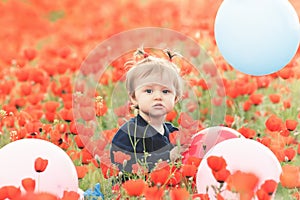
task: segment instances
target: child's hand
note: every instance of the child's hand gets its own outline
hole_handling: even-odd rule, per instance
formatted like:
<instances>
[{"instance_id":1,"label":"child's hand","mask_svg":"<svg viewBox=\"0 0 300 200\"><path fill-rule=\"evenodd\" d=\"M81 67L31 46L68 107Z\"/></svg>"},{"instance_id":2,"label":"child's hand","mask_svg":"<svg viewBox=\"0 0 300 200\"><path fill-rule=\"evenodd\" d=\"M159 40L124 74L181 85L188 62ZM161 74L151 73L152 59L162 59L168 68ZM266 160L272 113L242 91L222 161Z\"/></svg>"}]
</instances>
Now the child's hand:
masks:
<instances>
[{"instance_id":1,"label":"child's hand","mask_svg":"<svg viewBox=\"0 0 300 200\"><path fill-rule=\"evenodd\" d=\"M170 158L171 162L173 162L181 158L182 156L181 154L188 149L188 146L184 145L185 146L175 146L170 152Z\"/></svg>"}]
</instances>

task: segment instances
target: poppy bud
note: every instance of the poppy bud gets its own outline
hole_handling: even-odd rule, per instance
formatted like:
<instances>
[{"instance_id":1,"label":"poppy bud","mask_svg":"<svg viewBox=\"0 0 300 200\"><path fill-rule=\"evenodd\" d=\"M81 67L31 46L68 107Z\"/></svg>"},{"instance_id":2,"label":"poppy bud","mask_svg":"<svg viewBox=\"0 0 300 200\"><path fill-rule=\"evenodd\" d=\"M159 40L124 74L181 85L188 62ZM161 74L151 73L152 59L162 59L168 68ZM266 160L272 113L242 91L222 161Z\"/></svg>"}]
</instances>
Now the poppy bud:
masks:
<instances>
[{"instance_id":1,"label":"poppy bud","mask_svg":"<svg viewBox=\"0 0 300 200\"><path fill-rule=\"evenodd\" d=\"M35 188L35 184L36 184L35 180L31 178L26 178L22 179L22 182L21 182L24 189L28 192L33 192Z\"/></svg>"},{"instance_id":2,"label":"poppy bud","mask_svg":"<svg viewBox=\"0 0 300 200\"><path fill-rule=\"evenodd\" d=\"M286 128L290 131L291 131L295 130L298 124L299 123L295 120L286 120L285 125L286 123Z\"/></svg>"},{"instance_id":3,"label":"poppy bud","mask_svg":"<svg viewBox=\"0 0 300 200\"><path fill-rule=\"evenodd\" d=\"M273 180L267 180L261 185L261 189L263 189L268 195L272 195L275 191L277 187L277 182L276 182Z\"/></svg>"},{"instance_id":4,"label":"poppy bud","mask_svg":"<svg viewBox=\"0 0 300 200\"><path fill-rule=\"evenodd\" d=\"M39 173L44 171L46 168L48 164L48 160L47 159L43 159L39 157L35 160L35 171Z\"/></svg>"},{"instance_id":5,"label":"poppy bud","mask_svg":"<svg viewBox=\"0 0 300 200\"><path fill-rule=\"evenodd\" d=\"M227 165L225 159L222 157L214 156L210 156L209 158L208 156L207 162L208 166L213 170L211 171L215 171L215 172L219 171L224 168L226 168Z\"/></svg>"},{"instance_id":6,"label":"poppy bud","mask_svg":"<svg viewBox=\"0 0 300 200\"><path fill-rule=\"evenodd\" d=\"M220 170L215 172L214 170L213 173L213 174L216 180L220 183L224 183L230 174L230 171L225 168L224 168Z\"/></svg>"}]
</instances>

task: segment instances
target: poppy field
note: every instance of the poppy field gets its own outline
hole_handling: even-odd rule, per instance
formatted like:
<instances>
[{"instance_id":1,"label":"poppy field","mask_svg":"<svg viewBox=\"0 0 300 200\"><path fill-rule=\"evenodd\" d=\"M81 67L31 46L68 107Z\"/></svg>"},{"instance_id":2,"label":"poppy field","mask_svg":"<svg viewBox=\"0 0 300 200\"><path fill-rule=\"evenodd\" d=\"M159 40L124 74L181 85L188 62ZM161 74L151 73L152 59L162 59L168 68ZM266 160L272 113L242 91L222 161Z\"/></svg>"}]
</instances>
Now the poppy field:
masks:
<instances>
[{"instance_id":1,"label":"poppy field","mask_svg":"<svg viewBox=\"0 0 300 200\"><path fill-rule=\"evenodd\" d=\"M282 169L279 181L270 179L258 186L259 178L256 174L243 171L229 172L225 158L216 156L208 156L207 163L218 185L211 186L217 200L227 199L222 196L224 190L232 192L237 199L257 199L261 200L276 199L300 199L300 150L299 135L300 109L299 105L300 63L300 52L281 70L272 74L261 76L252 76L239 72L226 62L218 50L214 36L214 18L222 0L160 1L133 1L123 0L101 1L68 0L62 1L32 0L0 0L1 25L0 38L2 50L0 54L0 148L15 141L30 138L35 138L48 141L60 148L69 156L75 167L78 178L78 191L64 191L62 196L39 191L39 180L31 177L23 178L19 186L8 185L0 187L0 199L61 199L65 200L90 199L154 199L174 200L197 199L204 200L211 199L207 193L197 193L197 171L202 159L192 156L174 163L159 162L154 170L149 172L144 167L137 164L132 167L132 173L126 175L110 162L109 150L113 136L121 125L134 115L130 110L126 92L122 87L126 71L125 64L131 57L133 49L106 65L103 72L96 82L97 87L92 91L93 100L79 94L86 86L81 84L79 76L88 72L82 69L83 64L92 51L102 42L121 32L137 28L158 27L174 30L195 41L213 62L216 68L209 64L202 67L204 75L187 60L177 60L180 66L180 73L188 87L181 102L172 112L168 113L166 120L172 123L180 129L169 137L173 144L189 144L196 133L209 127L213 124L234 129L244 137L258 142L271 150L276 157ZM40 156L32 164L37 175L43 174L49 166L47 158ZM225 90L210 91L215 86L208 83L205 76L214 77L217 73ZM123 152L114 152L115 161L123 165L131 157ZM210 111L219 107L222 112L218 124L212 123L214 114ZM76 115L81 117L84 122L97 122L97 129L77 122ZM159 56L164 56L160 50L144 49L149 53ZM294 0L291 2L300 17L300 4ZM190 48L189 55L196 57L202 53ZM83 109L76 110L73 103L81 105ZM127 180L121 180L125 175Z\"/></svg>"}]
</instances>

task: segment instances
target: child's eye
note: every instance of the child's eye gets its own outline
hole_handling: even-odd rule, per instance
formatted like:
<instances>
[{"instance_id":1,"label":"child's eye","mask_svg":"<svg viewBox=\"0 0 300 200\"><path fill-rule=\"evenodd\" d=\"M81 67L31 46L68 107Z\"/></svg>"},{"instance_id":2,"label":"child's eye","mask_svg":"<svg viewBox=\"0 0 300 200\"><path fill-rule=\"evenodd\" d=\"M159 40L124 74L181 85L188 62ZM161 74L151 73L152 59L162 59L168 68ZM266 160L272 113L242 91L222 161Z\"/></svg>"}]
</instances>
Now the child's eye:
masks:
<instances>
[{"instance_id":1,"label":"child's eye","mask_svg":"<svg viewBox=\"0 0 300 200\"><path fill-rule=\"evenodd\" d=\"M162 92L165 94L172 92L169 90L164 90Z\"/></svg>"},{"instance_id":2,"label":"child's eye","mask_svg":"<svg viewBox=\"0 0 300 200\"><path fill-rule=\"evenodd\" d=\"M150 89L146 89L145 92L150 94L151 92L152 94L152 90Z\"/></svg>"}]
</instances>

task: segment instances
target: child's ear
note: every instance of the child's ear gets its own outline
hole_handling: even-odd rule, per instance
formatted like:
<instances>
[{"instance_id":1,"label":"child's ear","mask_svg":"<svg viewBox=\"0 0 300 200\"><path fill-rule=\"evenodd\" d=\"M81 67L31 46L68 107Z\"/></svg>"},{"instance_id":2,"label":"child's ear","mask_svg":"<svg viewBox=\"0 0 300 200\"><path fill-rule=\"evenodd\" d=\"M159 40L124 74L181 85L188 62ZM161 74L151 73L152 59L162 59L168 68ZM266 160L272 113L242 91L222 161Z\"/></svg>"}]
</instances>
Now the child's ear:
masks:
<instances>
[{"instance_id":1,"label":"child's ear","mask_svg":"<svg viewBox=\"0 0 300 200\"><path fill-rule=\"evenodd\" d=\"M137 103L134 93L133 94L129 94L130 100L132 104L136 106L137 104Z\"/></svg>"},{"instance_id":2,"label":"child's ear","mask_svg":"<svg viewBox=\"0 0 300 200\"><path fill-rule=\"evenodd\" d=\"M175 104L179 102L181 99L179 96L176 96L175 99Z\"/></svg>"}]
</instances>

